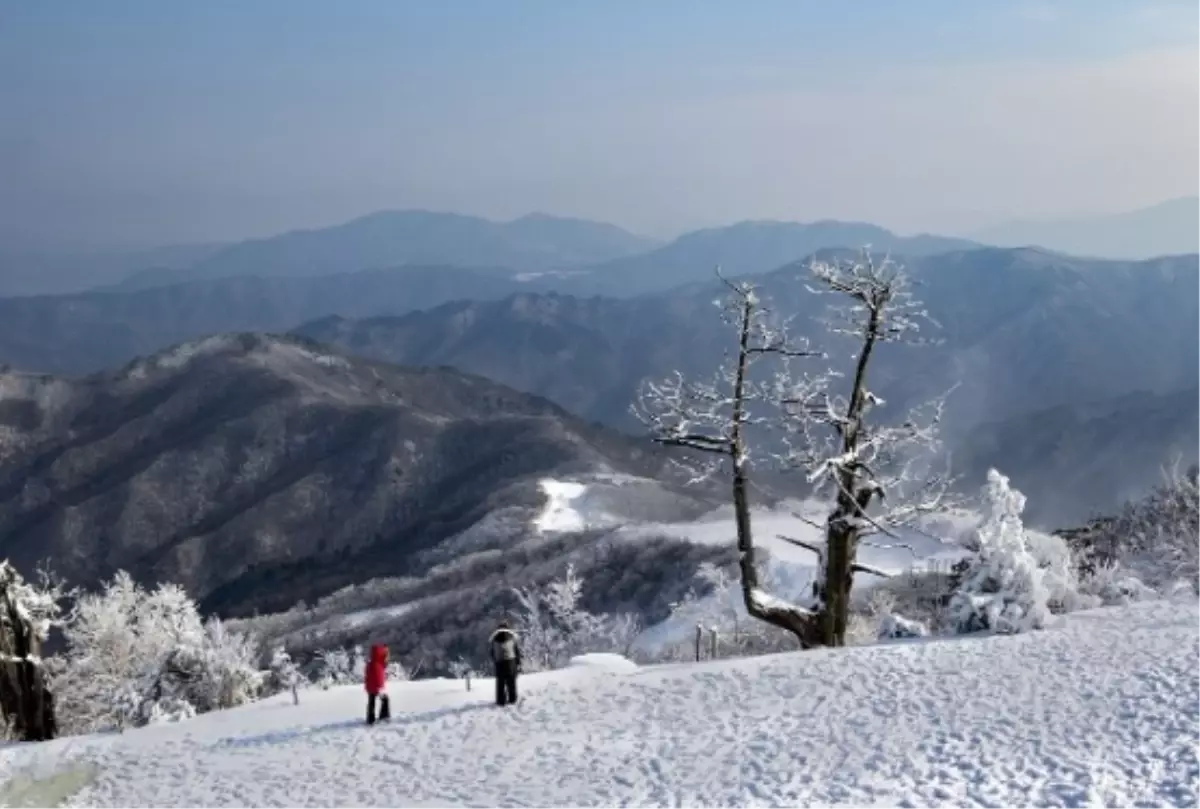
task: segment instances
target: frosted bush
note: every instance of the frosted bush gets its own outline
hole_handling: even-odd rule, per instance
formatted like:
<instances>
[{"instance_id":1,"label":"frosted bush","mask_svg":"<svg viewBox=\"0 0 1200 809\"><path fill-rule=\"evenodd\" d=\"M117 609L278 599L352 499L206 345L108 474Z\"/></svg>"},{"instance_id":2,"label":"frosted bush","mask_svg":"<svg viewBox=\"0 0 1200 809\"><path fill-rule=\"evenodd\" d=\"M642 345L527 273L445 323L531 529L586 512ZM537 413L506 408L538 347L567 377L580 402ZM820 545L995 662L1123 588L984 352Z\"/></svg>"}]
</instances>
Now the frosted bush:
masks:
<instances>
[{"instance_id":1,"label":"frosted bush","mask_svg":"<svg viewBox=\"0 0 1200 809\"><path fill-rule=\"evenodd\" d=\"M897 639L926 637L929 633L928 629L920 622L908 619L894 613L890 613L883 616L879 623L877 635L878 639Z\"/></svg>"},{"instance_id":2,"label":"frosted bush","mask_svg":"<svg viewBox=\"0 0 1200 809\"><path fill-rule=\"evenodd\" d=\"M316 655L316 680L319 687L326 690L333 686L350 684L357 682L352 673L352 661L346 649L335 649L318 651Z\"/></svg>"},{"instance_id":3,"label":"frosted bush","mask_svg":"<svg viewBox=\"0 0 1200 809\"><path fill-rule=\"evenodd\" d=\"M1102 562L1096 564L1086 573L1080 577L1079 586L1081 593L1094 599L1105 605L1121 605L1156 598L1159 594L1122 566L1115 562Z\"/></svg>"},{"instance_id":4,"label":"frosted bush","mask_svg":"<svg viewBox=\"0 0 1200 809\"><path fill-rule=\"evenodd\" d=\"M568 564L562 578L550 582L540 589L526 588L512 590L518 605L518 618L515 630L521 640L523 667L530 672L556 668L565 664L571 657L588 652L610 652L627 653L641 630L640 620L634 615L600 616L588 612L580 605L585 580L575 572L574 564Z\"/></svg>"},{"instance_id":5,"label":"frosted bush","mask_svg":"<svg viewBox=\"0 0 1200 809\"><path fill-rule=\"evenodd\" d=\"M140 724L148 725L179 722L194 717L197 713L193 705L185 700L175 697L168 697L156 701L145 703L149 708L144 709Z\"/></svg>"},{"instance_id":6,"label":"frosted bush","mask_svg":"<svg viewBox=\"0 0 1200 809\"><path fill-rule=\"evenodd\" d=\"M81 597L63 632L67 650L54 667L53 688L64 697L56 707L63 732L75 733L142 725L154 721L174 721L198 713L238 705L256 698L263 680L257 668L257 649L250 637L227 631L218 619L202 624L196 604L183 589L166 583L148 592L136 584L129 575L121 571L98 593Z\"/></svg>"},{"instance_id":7,"label":"frosted bush","mask_svg":"<svg viewBox=\"0 0 1200 809\"><path fill-rule=\"evenodd\" d=\"M1025 496L1011 487L1007 478L993 469L983 490L985 516L974 537L978 549L977 556L963 577L949 604L949 619L956 632L971 632L987 629L1001 633L1016 633L1043 628L1050 614L1051 592L1047 585L1047 574L1034 556L1021 517L1025 504Z\"/></svg>"}]
</instances>

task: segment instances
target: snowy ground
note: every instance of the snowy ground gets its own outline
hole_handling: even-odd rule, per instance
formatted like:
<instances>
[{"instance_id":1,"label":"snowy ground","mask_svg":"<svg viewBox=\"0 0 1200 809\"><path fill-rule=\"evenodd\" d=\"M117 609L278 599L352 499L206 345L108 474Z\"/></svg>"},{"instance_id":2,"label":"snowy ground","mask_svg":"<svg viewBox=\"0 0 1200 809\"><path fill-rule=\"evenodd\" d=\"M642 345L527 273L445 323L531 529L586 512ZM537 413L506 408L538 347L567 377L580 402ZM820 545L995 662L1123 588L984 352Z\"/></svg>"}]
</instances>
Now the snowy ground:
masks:
<instances>
[{"instance_id":1,"label":"snowy ground","mask_svg":"<svg viewBox=\"0 0 1200 809\"><path fill-rule=\"evenodd\" d=\"M94 779L70 798L71 805L128 806L286 805L291 806L862 805L1196 805L1198 797L1197 607L1162 602L1071 615L1049 630L1024 636L963 638L644 669L620 673L585 666L521 679L527 701L505 711L488 705L490 682L480 681L469 695L459 682L433 681L393 686L394 719L387 725L364 727L359 688L303 692L299 708L284 697L177 725L0 749L0 777L33 780L94 769Z\"/></svg>"}]
</instances>

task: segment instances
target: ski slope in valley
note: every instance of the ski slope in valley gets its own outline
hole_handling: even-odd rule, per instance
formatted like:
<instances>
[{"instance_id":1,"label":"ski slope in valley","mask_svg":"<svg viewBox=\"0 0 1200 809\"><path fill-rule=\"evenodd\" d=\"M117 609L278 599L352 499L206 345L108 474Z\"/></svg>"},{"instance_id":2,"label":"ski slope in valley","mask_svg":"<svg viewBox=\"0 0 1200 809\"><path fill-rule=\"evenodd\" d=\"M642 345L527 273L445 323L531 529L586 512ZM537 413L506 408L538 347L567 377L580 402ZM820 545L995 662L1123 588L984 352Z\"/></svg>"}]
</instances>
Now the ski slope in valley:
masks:
<instances>
[{"instance_id":1,"label":"ski slope in valley","mask_svg":"<svg viewBox=\"0 0 1200 809\"><path fill-rule=\"evenodd\" d=\"M1158 602L1068 615L1046 631L1021 636L960 638L638 669L600 657L590 665L521 678L525 701L513 710L490 706L491 681L477 681L469 694L461 682L441 680L392 685L393 721L370 728L362 724L363 698L359 688L304 691L298 708L286 696L174 725L0 749L0 777L31 783L65 773L94 772L68 804L82 806L346 806L859 805L1195 805L1198 798L1197 605Z\"/></svg>"}]
</instances>

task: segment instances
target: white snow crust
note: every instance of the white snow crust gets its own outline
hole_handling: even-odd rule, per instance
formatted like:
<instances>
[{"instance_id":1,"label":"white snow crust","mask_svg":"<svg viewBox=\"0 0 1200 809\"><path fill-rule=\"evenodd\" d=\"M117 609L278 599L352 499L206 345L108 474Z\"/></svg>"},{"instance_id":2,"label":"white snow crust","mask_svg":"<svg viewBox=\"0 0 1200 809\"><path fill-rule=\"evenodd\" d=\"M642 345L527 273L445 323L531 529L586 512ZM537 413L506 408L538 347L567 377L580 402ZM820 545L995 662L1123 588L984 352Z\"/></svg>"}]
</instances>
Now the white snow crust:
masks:
<instances>
[{"instance_id":1,"label":"white snow crust","mask_svg":"<svg viewBox=\"0 0 1200 809\"><path fill-rule=\"evenodd\" d=\"M477 679L469 694L461 681L435 680L392 684L393 718L389 724L364 726L364 696L358 687L303 691L297 707L289 695L167 726L0 748L0 780L38 781L93 765L94 777L67 800L74 806L808 806L812 805L969 806L1196 805L1198 798L1198 610L1194 603L1149 602L1069 615L1042 631L1016 635L917 640L876 646L626 670L615 677L610 660L521 678L522 704L511 710L490 705L492 683Z\"/></svg>"}]
</instances>

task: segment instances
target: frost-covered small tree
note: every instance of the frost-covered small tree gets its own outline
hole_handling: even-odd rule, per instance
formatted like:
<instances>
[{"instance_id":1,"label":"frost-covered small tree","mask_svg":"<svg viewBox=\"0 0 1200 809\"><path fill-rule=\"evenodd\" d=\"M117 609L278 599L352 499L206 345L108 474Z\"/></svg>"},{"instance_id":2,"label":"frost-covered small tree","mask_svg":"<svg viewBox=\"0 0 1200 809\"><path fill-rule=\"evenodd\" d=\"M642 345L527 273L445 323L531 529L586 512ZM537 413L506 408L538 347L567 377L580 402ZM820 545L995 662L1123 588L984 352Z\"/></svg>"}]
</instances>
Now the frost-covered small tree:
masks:
<instances>
[{"instance_id":1,"label":"frost-covered small tree","mask_svg":"<svg viewBox=\"0 0 1200 809\"><path fill-rule=\"evenodd\" d=\"M59 625L63 617L62 604L69 594L45 569L39 571L40 582L36 583L27 582L6 559L0 563L0 703L8 736L24 741L39 741L54 738L58 731L53 694L40 650L52 627Z\"/></svg>"},{"instance_id":2,"label":"frost-covered small tree","mask_svg":"<svg viewBox=\"0 0 1200 809\"><path fill-rule=\"evenodd\" d=\"M410 673L406 667L398 660L390 660L385 668L385 675L387 682L403 682L408 680L416 674Z\"/></svg>"},{"instance_id":3,"label":"frost-covered small tree","mask_svg":"<svg viewBox=\"0 0 1200 809\"><path fill-rule=\"evenodd\" d=\"M352 663L349 653L342 647L333 649L319 650L316 654L316 680L319 687L326 690L333 686L350 684L356 681L352 672Z\"/></svg>"},{"instance_id":4,"label":"frost-covered small tree","mask_svg":"<svg viewBox=\"0 0 1200 809\"><path fill-rule=\"evenodd\" d=\"M300 669L285 648L281 646L275 648L272 652L268 670L267 687L272 693L290 691L295 705L299 704L299 688L304 679Z\"/></svg>"},{"instance_id":5,"label":"frost-covered small tree","mask_svg":"<svg viewBox=\"0 0 1200 809\"><path fill-rule=\"evenodd\" d=\"M475 676L472 666L463 658L458 658L450 663L450 673L454 678L464 680L467 691L471 691L472 680Z\"/></svg>"},{"instance_id":6,"label":"frost-covered small tree","mask_svg":"<svg viewBox=\"0 0 1200 809\"><path fill-rule=\"evenodd\" d=\"M948 612L953 626L958 632L972 632L986 629L1001 633L1017 633L1043 628L1050 615L1050 591L1046 584L1044 571L1031 549L1021 517L1026 497L1010 486L1008 479L994 469L989 471L983 494L984 519L976 532L977 555L951 599Z\"/></svg>"},{"instance_id":7,"label":"frost-covered small tree","mask_svg":"<svg viewBox=\"0 0 1200 809\"><path fill-rule=\"evenodd\" d=\"M640 624L634 615L600 616L589 613L582 606L581 602L585 581L569 563L563 576L546 584L543 588L524 588L512 590L518 605L517 633L521 640L523 663L528 671L555 668L579 653L598 651L626 653L640 630Z\"/></svg>"}]
</instances>

